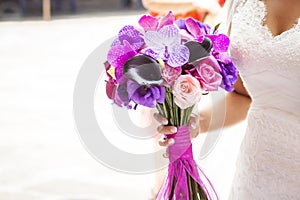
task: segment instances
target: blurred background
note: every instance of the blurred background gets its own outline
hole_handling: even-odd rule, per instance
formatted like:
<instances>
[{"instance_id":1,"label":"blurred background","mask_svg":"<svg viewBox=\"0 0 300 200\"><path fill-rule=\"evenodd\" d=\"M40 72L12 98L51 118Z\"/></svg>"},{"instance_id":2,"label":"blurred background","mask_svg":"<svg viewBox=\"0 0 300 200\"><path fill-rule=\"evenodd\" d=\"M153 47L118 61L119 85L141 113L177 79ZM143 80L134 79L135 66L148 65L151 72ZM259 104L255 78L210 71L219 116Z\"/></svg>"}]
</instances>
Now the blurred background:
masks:
<instances>
[{"instance_id":1,"label":"blurred background","mask_svg":"<svg viewBox=\"0 0 300 200\"><path fill-rule=\"evenodd\" d=\"M121 173L105 167L95 160L84 148L76 131L72 113L73 93L76 78L83 63L93 50L106 40L116 34L123 25L130 24L135 25L140 16L147 12L143 7L140 1L96 0L0 0L0 200L7 200L109 200L146 200L151 198L153 189L157 187L158 177L162 178L163 174L155 173L140 175L133 175ZM208 157L198 160L211 179L220 195L221 199L227 199L234 170L234 164L238 153L239 145L244 133L245 124L241 123L229 129L224 129L216 147ZM100 87L96 96L100 107L110 105L106 99L104 89ZM205 134L198 137L195 141L195 153L197 158L206 135ZM103 113L100 108L98 112L98 121L107 118L108 113ZM153 140L153 152L156 147ZM110 126L115 126L112 119Z\"/></svg>"}]
</instances>

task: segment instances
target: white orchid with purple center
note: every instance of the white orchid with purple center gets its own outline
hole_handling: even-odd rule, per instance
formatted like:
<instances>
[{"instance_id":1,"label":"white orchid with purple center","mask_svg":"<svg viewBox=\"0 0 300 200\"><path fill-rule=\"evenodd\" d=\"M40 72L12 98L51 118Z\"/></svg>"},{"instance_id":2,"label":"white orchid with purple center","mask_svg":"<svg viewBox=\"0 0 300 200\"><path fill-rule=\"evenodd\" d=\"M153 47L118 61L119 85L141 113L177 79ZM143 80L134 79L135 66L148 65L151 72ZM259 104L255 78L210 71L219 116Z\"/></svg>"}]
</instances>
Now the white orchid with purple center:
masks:
<instances>
[{"instance_id":1,"label":"white orchid with purple center","mask_svg":"<svg viewBox=\"0 0 300 200\"><path fill-rule=\"evenodd\" d=\"M187 63L189 58L190 53L188 48L185 45L181 44L181 36L179 33L179 28L173 25L167 25L157 31L147 31L144 36L144 40L147 48L143 49L142 53L151 57L155 59L159 58L166 62L169 66L174 67L179 67Z\"/></svg>"}]
</instances>

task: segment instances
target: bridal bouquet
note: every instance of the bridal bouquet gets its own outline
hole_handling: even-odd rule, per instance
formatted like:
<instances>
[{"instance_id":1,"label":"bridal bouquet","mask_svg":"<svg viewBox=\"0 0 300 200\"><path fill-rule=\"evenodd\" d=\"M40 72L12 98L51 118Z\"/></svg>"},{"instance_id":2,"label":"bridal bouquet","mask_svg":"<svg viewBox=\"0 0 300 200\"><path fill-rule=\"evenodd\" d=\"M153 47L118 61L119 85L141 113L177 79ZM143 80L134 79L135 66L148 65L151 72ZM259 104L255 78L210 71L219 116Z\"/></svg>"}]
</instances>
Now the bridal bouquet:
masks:
<instances>
[{"instance_id":1,"label":"bridal bouquet","mask_svg":"<svg viewBox=\"0 0 300 200\"><path fill-rule=\"evenodd\" d=\"M139 27L128 25L123 27L112 44L107 56L105 67L108 78L106 85L107 96L117 105L131 109L135 109L139 105L155 108L169 121L169 125L176 126L178 131L172 136L176 143L168 148L170 162L166 179L157 197L158 200L176 200L219 199L209 180L195 162L192 153L192 147L188 124L194 105L198 103L203 95L221 88L231 92L237 79L237 71L227 53L230 41L226 35L217 33L217 28L212 29L207 25L190 18L175 21L173 13L169 12L166 16L160 19L146 15L142 16L139 21Z\"/></svg>"}]
</instances>

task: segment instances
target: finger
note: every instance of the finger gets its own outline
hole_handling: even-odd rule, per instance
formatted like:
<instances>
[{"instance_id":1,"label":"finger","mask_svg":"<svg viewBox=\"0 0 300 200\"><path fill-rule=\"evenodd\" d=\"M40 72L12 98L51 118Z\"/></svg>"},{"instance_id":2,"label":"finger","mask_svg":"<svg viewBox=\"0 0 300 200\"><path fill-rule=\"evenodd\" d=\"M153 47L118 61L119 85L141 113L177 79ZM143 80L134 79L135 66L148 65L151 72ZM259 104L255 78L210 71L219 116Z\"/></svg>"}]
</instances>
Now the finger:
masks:
<instances>
[{"instance_id":1,"label":"finger","mask_svg":"<svg viewBox=\"0 0 300 200\"><path fill-rule=\"evenodd\" d=\"M199 125L199 119L198 115L195 115L193 113L190 119L189 124L190 129L191 137L194 138L198 135L200 130Z\"/></svg>"},{"instance_id":2,"label":"finger","mask_svg":"<svg viewBox=\"0 0 300 200\"><path fill-rule=\"evenodd\" d=\"M166 139L163 141L159 141L159 145L165 147L167 147L174 144L175 142L176 141L172 138L170 139Z\"/></svg>"},{"instance_id":3,"label":"finger","mask_svg":"<svg viewBox=\"0 0 300 200\"><path fill-rule=\"evenodd\" d=\"M196 118L192 117L191 117L189 122L191 129L196 129L198 125L196 124L198 124Z\"/></svg>"},{"instance_id":4,"label":"finger","mask_svg":"<svg viewBox=\"0 0 300 200\"><path fill-rule=\"evenodd\" d=\"M160 123L164 125L167 125L168 124L168 120L158 113L154 113L153 115L156 120Z\"/></svg>"},{"instance_id":5,"label":"finger","mask_svg":"<svg viewBox=\"0 0 300 200\"><path fill-rule=\"evenodd\" d=\"M166 151L163 155L164 158L169 158L169 153L167 152Z\"/></svg>"},{"instance_id":6,"label":"finger","mask_svg":"<svg viewBox=\"0 0 300 200\"><path fill-rule=\"evenodd\" d=\"M176 133L177 132L177 128L174 126L166 126L162 125L158 127L157 130L159 133L167 135Z\"/></svg>"}]
</instances>

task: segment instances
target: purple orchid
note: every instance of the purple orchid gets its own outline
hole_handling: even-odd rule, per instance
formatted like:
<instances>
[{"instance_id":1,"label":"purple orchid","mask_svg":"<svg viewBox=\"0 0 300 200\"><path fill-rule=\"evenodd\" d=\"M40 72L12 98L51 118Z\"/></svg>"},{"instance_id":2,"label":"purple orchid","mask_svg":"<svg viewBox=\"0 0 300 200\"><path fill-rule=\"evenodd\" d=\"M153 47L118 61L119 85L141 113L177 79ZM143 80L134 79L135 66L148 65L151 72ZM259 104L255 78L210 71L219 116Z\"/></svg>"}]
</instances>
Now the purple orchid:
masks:
<instances>
[{"instance_id":1,"label":"purple orchid","mask_svg":"<svg viewBox=\"0 0 300 200\"><path fill-rule=\"evenodd\" d=\"M172 25L168 25L157 31L147 31L145 34L145 42L147 46L148 47L142 50L144 54L149 56L155 59L161 58L162 60L166 61L167 64L172 67L179 67L183 65L188 62L189 56L189 49L185 46L181 44L181 37L179 33L179 31L177 27Z\"/></svg>"},{"instance_id":2,"label":"purple orchid","mask_svg":"<svg viewBox=\"0 0 300 200\"><path fill-rule=\"evenodd\" d=\"M144 40L141 33L132 26L127 25L129 26L125 26L119 31L118 38L113 41L111 48L108 53L107 58L108 62L115 67L115 75L118 82L123 76L122 72L122 68L126 61L133 57L133 56L137 55L137 52L142 48L144 44Z\"/></svg>"},{"instance_id":3,"label":"purple orchid","mask_svg":"<svg viewBox=\"0 0 300 200\"><path fill-rule=\"evenodd\" d=\"M152 16L148 15L145 15L140 18L139 23L142 28L147 32L148 31L152 31L159 30L163 27L169 25L173 25L175 19L174 14L170 11L169 13L160 20L160 18L156 18Z\"/></svg>"},{"instance_id":4,"label":"purple orchid","mask_svg":"<svg viewBox=\"0 0 300 200\"><path fill-rule=\"evenodd\" d=\"M121 45L123 44L124 46L124 41L127 41L132 47L135 51L139 51L143 46L144 44L144 40L141 33L136 29L135 30L134 26L128 25L126 26L125 26L119 31L118 38L114 40L113 44L112 42L112 47Z\"/></svg>"},{"instance_id":5,"label":"purple orchid","mask_svg":"<svg viewBox=\"0 0 300 200\"><path fill-rule=\"evenodd\" d=\"M120 44L121 45L116 45L112 47L111 48L108 53L107 58L108 62L113 66L115 67L115 75L117 82L123 77L122 70L122 69L124 65L128 60L136 55L137 55L137 53L129 43L128 41L124 40L124 45Z\"/></svg>"},{"instance_id":6,"label":"purple orchid","mask_svg":"<svg viewBox=\"0 0 300 200\"><path fill-rule=\"evenodd\" d=\"M129 98L135 103L141 105L148 107L153 108L155 107L157 102L159 103L163 103L165 99L165 94L164 87L156 85L151 86L141 85L133 81L129 80L128 79L127 86L127 90Z\"/></svg>"},{"instance_id":7,"label":"purple orchid","mask_svg":"<svg viewBox=\"0 0 300 200\"><path fill-rule=\"evenodd\" d=\"M195 20L191 18L187 18L189 19L182 19L178 20L175 22L178 27L183 30L184 30L193 37L196 41L201 42L202 42L204 37L208 38L212 41L213 45L213 52L227 52L228 50L229 45L230 41L228 37L226 35L222 34L216 34L216 32L215 31L212 35L211 33L211 29L208 25Z\"/></svg>"},{"instance_id":8,"label":"purple orchid","mask_svg":"<svg viewBox=\"0 0 300 200\"><path fill-rule=\"evenodd\" d=\"M186 36L188 34L189 35L197 41L202 42L203 39L205 35L209 34L211 31L211 30L210 26L204 23L202 23L193 19L194 18L190 18L186 19L180 19L175 22L175 23L182 31L186 31L184 32L182 32L184 37L185 35L189 41L190 39L190 37Z\"/></svg>"},{"instance_id":9,"label":"purple orchid","mask_svg":"<svg viewBox=\"0 0 300 200\"><path fill-rule=\"evenodd\" d=\"M152 16L148 15L143 15L140 19L138 23L139 23L142 28L146 31L152 30L153 31L157 30L159 23L159 18L156 18Z\"/></svg>"}]
</instances>

